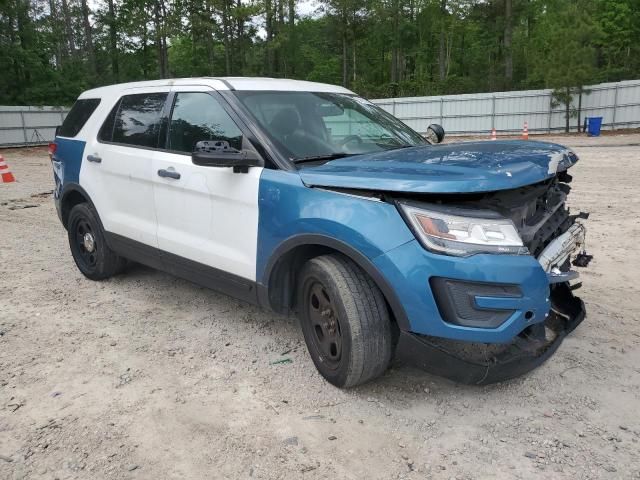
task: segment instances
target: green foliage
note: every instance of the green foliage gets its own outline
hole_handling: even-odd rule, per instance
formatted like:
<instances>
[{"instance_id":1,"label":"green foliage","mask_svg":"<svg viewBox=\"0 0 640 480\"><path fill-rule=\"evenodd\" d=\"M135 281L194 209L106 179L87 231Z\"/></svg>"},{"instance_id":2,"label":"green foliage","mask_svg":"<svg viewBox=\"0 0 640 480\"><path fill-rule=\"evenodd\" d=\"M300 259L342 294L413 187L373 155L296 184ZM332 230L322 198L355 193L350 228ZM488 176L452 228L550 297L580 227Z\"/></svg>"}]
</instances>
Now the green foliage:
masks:
<instances>
[{"instance_id":1,"label":"green foliage","mask_svg":"<svg viewBox=\"0 0 640 480\"><path fill-rule=\"evenodd\" d=\"M511 0L509 11L504 0L318 0L315 13L300 18L295 0L100 0L88 2L89 11L84 13L81 0L0 0L0 104L70 104L84 89L112 83L167 77L242 75L289 77L344 85L363 95L373 97L449 94L531 88L554 88L556 102L566 108L567 119L577 113L576 103L584 84L638 78L640 66L640 2L636 0Z\"/></svg>"},{"instance_id":2,"label":"green foliage","mask_svg":"<svg viewBox=\"0 0 640 480\"><path fill-rule=\"evenodd\" d=\"M594 3L590 0L580 0L568 2L561 0L552 14L547 13L541 16L533 40L533 44L537 54L531 57L532 76L543 80L546 87L554 88L577 87L587 83L595 78L597 46L602 42L599 27L594 21L590 8Z\"/></svg>"},{"instance_id":3,"label":"green foliage","mask_svg":"<svg viewBox=\"0 0 640 480\"><path fill-rule=\"evenodd\" d=\"M586 93L582 87L598 78L597 60L599 51L602 51L602 32L599 25L594 19L598 10L592 0L574 0L570 1L556 0L553 9L540 16L531 42L539 55L531 56L529 60L531 67L531 81L539 81L543 86L554 89L553 96L553 107L564 105L566 123L565 130L569 132L569 119L580 114L574 104L575 97Z\"/></svg>"}]
</instances>

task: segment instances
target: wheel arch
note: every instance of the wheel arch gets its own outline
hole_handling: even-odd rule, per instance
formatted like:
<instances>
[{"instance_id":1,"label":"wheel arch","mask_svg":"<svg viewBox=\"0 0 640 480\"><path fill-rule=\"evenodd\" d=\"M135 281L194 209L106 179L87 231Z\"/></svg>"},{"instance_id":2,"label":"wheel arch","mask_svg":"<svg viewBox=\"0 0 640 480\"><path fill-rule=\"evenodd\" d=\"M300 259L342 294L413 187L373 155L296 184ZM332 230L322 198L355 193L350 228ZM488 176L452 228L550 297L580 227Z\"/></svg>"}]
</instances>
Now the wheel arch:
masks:
<instances>
[{"instance_id":1,"label":"wheel arch","mask_svg":"<svg viewBox=\"0 0 640 480\"><path fill-rule=\"evenodd\" d=\"M68 218L72 208L81 203L87 203L92 207L95 212L101 227L104 230L102 223L94 204L89 195L80 185L73 183L75 184L69 184L65 186L60 197L60 217L65 229L67 228Z\"/></svg>"},{"instance_id":2,"label":"wheel arch","mask_svg":"<svg viewBox=\"0 0 640 480\"><path fill-rule=\"evenodd\" d=\"M295 236L281 243L275 250L267 263L258 286L258 295L260 304L269 307L275 311L281 313L289 312L293 306L296 286L296 277L304 263L312 258L326 254L339 253L347 257L368 274L382 293L389 307L390 313L400 329L404 331L410 330L409 322L405 310L390 284L373 263L363 254L346 243L335 238L320 234L304 234Z\"/></svg>"}]
</instances>

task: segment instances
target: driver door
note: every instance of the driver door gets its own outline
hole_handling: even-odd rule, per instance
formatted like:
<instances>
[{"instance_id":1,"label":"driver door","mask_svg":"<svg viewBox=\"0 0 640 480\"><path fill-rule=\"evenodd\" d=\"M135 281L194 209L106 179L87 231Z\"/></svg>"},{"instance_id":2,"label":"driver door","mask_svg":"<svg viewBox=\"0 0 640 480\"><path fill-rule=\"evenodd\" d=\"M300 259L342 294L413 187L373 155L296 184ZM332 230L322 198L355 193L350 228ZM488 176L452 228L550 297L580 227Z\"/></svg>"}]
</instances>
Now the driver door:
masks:
<instances>
[{"instance_id":1,"label":"driver door","mask_svg":"<svg viewBox=\"0 0 640 480\"><path fill-rule=\"evenodd\" d=\"M234 148L241 149L246 141L238 125L223 107L223 100L218 93L208 87L185 86L172 88L167 126L165 150L154 155L154 197L158 223L157 235L160 249L171 254L164 257L167 270L181 276L194 277L200 283L225 290L224 285L217 284L218 280L243 279L255 281L258 220L258 188L262 167L251 167L247 173L234 173L232 168L193 165L191 154L196 141L225 139Z\"/></svg>"}]
</instances>

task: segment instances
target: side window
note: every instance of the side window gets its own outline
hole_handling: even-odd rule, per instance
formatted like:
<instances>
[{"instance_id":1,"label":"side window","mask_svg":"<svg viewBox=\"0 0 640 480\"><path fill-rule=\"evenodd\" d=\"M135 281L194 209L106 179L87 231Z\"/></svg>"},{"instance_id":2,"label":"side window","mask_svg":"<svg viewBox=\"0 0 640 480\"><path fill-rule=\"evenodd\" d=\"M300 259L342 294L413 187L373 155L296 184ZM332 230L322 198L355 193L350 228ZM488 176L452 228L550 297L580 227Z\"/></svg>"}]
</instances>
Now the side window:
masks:
<instances>
[{"instance_id":1,"label":"side window","mask_svg":"<svg viewBox=\"0 0 640 480\"><path fill-rule=\"evenodd\" d=\"M57 133L59 136L68 137L75 137L79 132L96 109L100 102L100 99L82 99L76 101L63 122Z\"/></svg>"},{"instance_id":2,"label":"side window","mask_svg":"<svg viewBox=\"0 0 640 480\"><path fill-rule=\"evenodd\" d=\"M145 147L157 147L161 120L161 113L168 93L149 93L123 96L116 114L115 113L112 140L113 142ZM108 136L107 129L111 114L103 126L105 130L104 134Z\"/></svg>"},{"instance_id":3,"label":"side window","mask_svg":"<svg viewBox=\"0 0 640 480\"><path fill-rule=\"evenodd\" d=\"M177 92L169 126L169 150L191 153L196 143L203 140L227 140L230 146L238 150L242 149L242 133L235 123L213 96L203 92Z\"/></svg>"}]
</instances>

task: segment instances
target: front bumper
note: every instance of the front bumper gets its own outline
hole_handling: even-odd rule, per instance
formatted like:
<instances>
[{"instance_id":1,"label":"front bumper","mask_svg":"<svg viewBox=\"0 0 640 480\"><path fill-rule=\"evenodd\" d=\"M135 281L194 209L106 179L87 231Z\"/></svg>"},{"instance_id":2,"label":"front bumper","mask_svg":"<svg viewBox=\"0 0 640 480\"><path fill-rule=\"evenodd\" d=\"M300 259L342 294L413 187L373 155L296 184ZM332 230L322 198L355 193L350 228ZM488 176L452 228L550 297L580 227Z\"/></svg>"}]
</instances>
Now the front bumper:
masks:
<instances>
[{"instance_id":1,"label":"front bumper","mask_svg":"<svg viewBox=\"0 0 640 480\"><path fill-rule=\"evenodd\" d=\"M528 327L538 323L543 323L550 308L549 295L550 287L547 275L537 260L529 255L503 255L479 254L468 257L456 257L434 254L425 250L416 240L404 244L374 259L374 263L396 294L409 323L403 329L419 335L445 338L470 342L493 343L507 343ZM517 292L504 296L490 292L476 291L475 303L482 309L510 311L509 315L498 322L488 321L483 325L460 324L447 320L439 307L431 281L435 277L443 278L452 282L509 286L517 287Z\"/></svg>"},{"instance_id":2,"label":"front bumper","mask_svg":"<svg viewBox=\"0 0 640 480\"><path fill-rule=\"evenodd\" d=\"M551 286L551 310L544 322L529 326L507 344L474 343L451 340L408 332L402 332L397 347L397 358L401 361L405 361L436 375L442 376L461 383L481 385L504 381L524 374L538 367L555 352L565 337L583 321L586 314L583 301L578 297L574 296L568 283L561 283Z\"/></svg>"}]
</instances>

